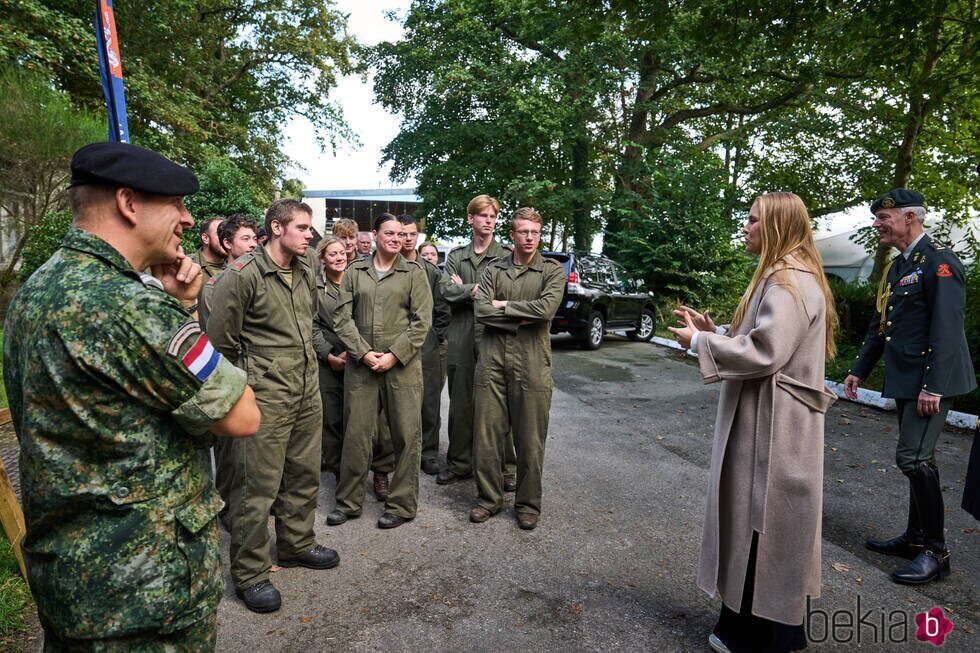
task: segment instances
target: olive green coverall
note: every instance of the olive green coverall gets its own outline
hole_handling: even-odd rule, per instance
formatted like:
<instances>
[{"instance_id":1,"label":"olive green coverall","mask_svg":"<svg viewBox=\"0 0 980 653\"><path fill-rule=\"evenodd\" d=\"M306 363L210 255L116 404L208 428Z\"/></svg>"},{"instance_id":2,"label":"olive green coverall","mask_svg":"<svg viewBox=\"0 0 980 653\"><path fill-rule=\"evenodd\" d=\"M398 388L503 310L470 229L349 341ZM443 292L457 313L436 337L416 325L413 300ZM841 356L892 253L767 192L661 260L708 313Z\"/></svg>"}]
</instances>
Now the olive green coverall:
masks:
<instances>
[{"instance_id":1,"label":"olive green coverall","mask_svg":"<svg viewBox=\"0 0 980 653\"><path fill-rule=\"evenodd\" d=\"M322 449L321 455L322 467L339 478L339 473L344 431L344 371L336 372L330 366L327 359L328 352L338 356L347 350L333 328L333 316L338 303L340 286L327 279L318 280L319 302L317 314L314 319L313 345L319 361L319 382L323 412ZM386 424L381 424L373 444L372 472L390 474L394 468L394 456Z\"/></svg>"},{"instance_id":2,"label":"olive green coverall","mask_svg":"<svg viewBox=\"0 0 980 653\"><path fill-rule=\"evenodd\" d=\"M232 439L229 505L231 576L238 591L268 579L271 566L267 518L274 515L278 554L283 557L298 557L315 545L313 527L318 494L322 415L316 360L312 342L313 320L317 305L315 275L306 256L294 256L290 268L291 283L262 247L232 263L215 283L206 333L216 349L246 372L262 415L260 430L251 438Z\"/></svg>"},{"instance_id":3,"label":"olive green coverall","mask_svg":"<svg viewBox=\"0 0 980 653\"><path fill-rule=\"evenodd\" d=\"M479 343L479 357L475 374L475 403L479 406L474 423L474 455L476 462L475 474L479 496L478 504L492 513L499 511L503 500L503 478L501 467L509 428L513 434L517 457L516 512L541 513L543 459L548 428L553 383L550 325L563 297L566 278L563 266L536 253L527 266L515 266L511 256L499 258L488 265L474 303L476 322L485 328ZM492 305L492 300L507 300L506 308L499 309Z\"/></svg>"},{"instance_id":4,"label":"olive green coverall","mask_svg":"<svg viewBox=\"0 0 980 653\"><path fill-rule=\"evenodd\" d=\"M337 509L349 515L359 515L362 509L365 479L371 462L373 438L380 416L386 414L396 461L385 506L386 512L408 519L416 515L421 456L422 346L431 325L432 297L427 276L420 265L398 255L390 269L379 279L372 257L356 260L348 267L341 284L334 319L334 330L349 351L345 371L345 430L336 495ZM383 373L375 373L361 361L369 351L393 354L397 359L395 366Z\"/></svg>"},{"instance_id":5,"label":"olive green coverall","mask_svg":"<svg viewBox=\"0 0 980 653\"><path fill-rule=\"evenodd\" d=\"M452 315L448 333L447 369L450 400L448 423L449 445L447 455L448 468L458 476L464 477L473 474L474 374L477 362L477 345L484 326L474 322L472 292L492 259L511 255L511 250L494 239L483 253L475 254L472 243L451 250L446 259L446 273L441 281L443 296L450 306ZM513 436L508 434L504 457L504 474L512 478L516 469ZM453 282L450 277L454 273L464 281L461 285Z\"/></svg>"}]
</instances>

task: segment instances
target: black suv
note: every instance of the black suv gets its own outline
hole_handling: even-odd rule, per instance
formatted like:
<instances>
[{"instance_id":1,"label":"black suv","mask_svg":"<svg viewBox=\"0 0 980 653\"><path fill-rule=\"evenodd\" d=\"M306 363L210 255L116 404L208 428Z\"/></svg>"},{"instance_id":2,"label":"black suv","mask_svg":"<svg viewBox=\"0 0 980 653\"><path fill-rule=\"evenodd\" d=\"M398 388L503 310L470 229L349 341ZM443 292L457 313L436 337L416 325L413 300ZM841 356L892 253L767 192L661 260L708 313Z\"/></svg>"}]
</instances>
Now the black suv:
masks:
<instances>
[{"instance_id":1,"label":"black suv","mask_svg":"<svg viewBox=\"0 0 980 653\"><path fill-rule=\"evenodd\" d=\"M542 255L557 261L564 266L567 281L563 300L552 322L551 333L569 332L578 338L582 348L594 350L600 348L606 330L625 330L630 340L649 341L655 330L655 315L653 294L638 291L638 284L628 278L624 268L604 256L588 253L543 251Z\"/></svg>"}]
</instances>

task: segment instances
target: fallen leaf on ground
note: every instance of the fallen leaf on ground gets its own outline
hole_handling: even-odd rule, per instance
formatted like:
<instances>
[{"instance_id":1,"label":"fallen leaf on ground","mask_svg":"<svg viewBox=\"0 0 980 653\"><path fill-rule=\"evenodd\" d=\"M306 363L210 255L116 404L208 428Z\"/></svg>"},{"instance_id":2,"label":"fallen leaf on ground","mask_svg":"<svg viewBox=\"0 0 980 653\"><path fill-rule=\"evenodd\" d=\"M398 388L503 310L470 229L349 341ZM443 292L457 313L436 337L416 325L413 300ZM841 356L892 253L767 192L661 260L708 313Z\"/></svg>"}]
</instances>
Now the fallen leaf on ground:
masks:
<instances>
[{"instance_id":1,"label":"fallen leaf on ground","mask_svg":"<svg viewBox=\"0 0 980 653\"><path fill-rule=\"evenodd\" d=\"M836 562L831 565L835 570L839 572L844 573L851 571L851 569L846 563Z\"/></svg>"}]
</instances>

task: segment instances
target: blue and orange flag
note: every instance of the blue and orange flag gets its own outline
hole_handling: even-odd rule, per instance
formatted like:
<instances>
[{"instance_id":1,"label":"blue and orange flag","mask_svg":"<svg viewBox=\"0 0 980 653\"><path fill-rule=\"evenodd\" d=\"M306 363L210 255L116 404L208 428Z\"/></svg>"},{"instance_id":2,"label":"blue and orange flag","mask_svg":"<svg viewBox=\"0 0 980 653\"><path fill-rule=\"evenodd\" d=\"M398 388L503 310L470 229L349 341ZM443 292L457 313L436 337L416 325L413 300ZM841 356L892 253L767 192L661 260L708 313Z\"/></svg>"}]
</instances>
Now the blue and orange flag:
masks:
<instances>
[{"instance_id":1,"label":"blue and orange flag","mask_svg":"<svg viewBox=\"0 0 980 653\"><path fill-rule=\"evenodd\" d=\"M129 142L129 136L120 52L114 18L112 0L97 0L95 26L101 81L108 111L108 141Z\"/></svg>"}]
</instances>

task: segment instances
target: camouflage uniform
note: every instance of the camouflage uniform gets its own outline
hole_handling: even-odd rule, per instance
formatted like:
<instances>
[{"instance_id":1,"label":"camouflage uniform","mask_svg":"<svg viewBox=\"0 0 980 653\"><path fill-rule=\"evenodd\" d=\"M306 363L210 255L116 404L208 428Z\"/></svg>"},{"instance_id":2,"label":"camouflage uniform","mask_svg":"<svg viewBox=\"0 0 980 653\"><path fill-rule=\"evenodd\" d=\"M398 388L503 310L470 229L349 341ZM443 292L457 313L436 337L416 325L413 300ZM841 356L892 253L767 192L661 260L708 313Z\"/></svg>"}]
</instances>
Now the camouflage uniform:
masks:
<instances>
[{"instance_id":1,"label":"camouflage uniform","mask_svg":"<svg viewBox=\"0 0 980 653\"><path fill-rule=\"evenodd\" d=\"M117 649L125 640L213 642L215 611L223 589L215 518L222 504L210 479L207 429L230 411L245 390L245 374L219 355L177 300L162 291L157 281L137 274L120 253L94 234L72 227L59 250L22 287L10 306L5 329L4 377L21 450L20 467L27 532L23 547L30 585L52 651L74 646L90 649Z\"/></svg>"}]
</instances>

